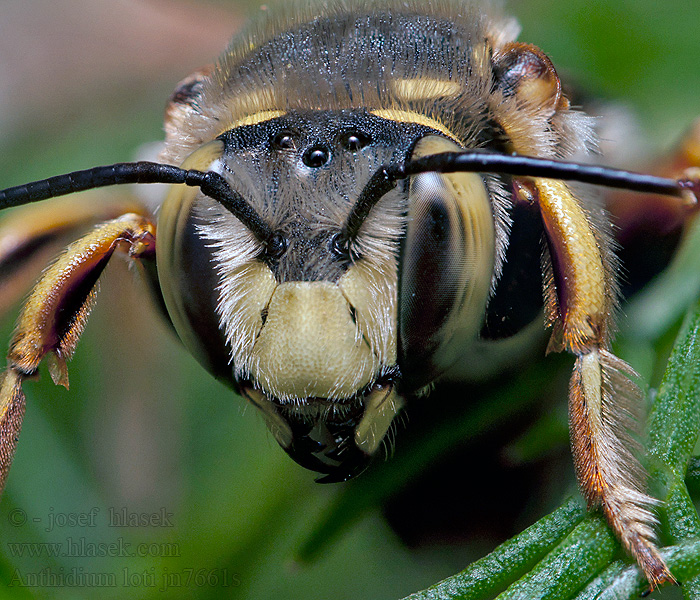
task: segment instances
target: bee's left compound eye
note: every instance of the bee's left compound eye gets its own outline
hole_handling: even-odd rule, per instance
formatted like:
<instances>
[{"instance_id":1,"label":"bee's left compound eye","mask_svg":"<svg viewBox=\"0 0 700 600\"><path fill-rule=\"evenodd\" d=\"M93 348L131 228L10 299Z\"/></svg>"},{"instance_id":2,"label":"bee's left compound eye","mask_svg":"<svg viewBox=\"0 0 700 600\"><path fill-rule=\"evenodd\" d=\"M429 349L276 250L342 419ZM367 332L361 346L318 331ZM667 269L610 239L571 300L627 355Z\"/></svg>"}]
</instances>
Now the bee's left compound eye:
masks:
<instances>
[{"instance_id":1,"label":"bee's left compound eye","mask_svg":"<svg viewBox=\"0 0 700 600\"><path fill-rule=\"evenodd\" d=\"M402 383L408 391L415 391L429 384L459 359L468 340L473 339L481 326L494 268L495 229L490 200L484 180L476 173L454 173L450 174L424 173L412 178L410 186L408 226L402 254L399 281L399 364L403 377ZM422 139L416 146L412 158L460 150L454 142L441 137L431 136Z\"/></svg>"}]
</instances>

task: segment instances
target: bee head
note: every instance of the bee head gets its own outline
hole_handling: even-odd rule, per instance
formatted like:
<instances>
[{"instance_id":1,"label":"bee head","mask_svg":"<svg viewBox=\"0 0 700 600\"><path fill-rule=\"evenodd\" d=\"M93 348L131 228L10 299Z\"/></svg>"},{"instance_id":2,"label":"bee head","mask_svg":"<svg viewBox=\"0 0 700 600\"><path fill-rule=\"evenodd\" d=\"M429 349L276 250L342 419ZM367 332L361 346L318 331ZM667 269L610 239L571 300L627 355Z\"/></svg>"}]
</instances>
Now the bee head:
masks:
<instances>
[{"instance_id":1,"label":"bee head","mask_svg":"<svg viewBox=\"0 0 700 600\"><path fill-rule=\"evenodd\" d=\"M236 387L260 410L277 441L299 464L326 474L325 481L347 479L363 469L379 447L406 397L426 386L458 357L453 347L479 330L493 275L495 227L487 184L473 173L418 175L406 183L387 177L384 165L401 165L409 159L461 147L427 123L400 122L363 111L302 111L260 116L263 121L237 126L197 149L184 162L183 167L218 173L254 215L250 220L195 189L173 188L159 215L159 278L171 319L187 347L210 370Z\"/></svg>"}]
</instances>

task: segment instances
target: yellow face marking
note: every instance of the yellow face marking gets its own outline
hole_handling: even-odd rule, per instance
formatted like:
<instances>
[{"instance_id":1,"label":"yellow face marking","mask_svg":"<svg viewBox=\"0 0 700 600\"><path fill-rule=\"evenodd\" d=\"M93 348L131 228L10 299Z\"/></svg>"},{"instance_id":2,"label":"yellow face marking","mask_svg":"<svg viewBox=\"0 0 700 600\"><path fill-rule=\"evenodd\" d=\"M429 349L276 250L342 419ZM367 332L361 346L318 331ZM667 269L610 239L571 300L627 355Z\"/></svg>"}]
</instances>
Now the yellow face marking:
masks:
<instances>
[{"instance_id":1,"label":"yellow face marking","mask_svg":"<svg viewBox=\"0 0 700 600\"><path fill-rule=\"evenodd\" d=\"M227 129L228 130L244 126L256 125L285 115L287 111L277 110L265 110L246 116L232 123Z\"/></svg>"},{"instance_id":2,"label":"yellow face marking","mask_svg":"<svg viewBox=\"0 0 700 600\"><path fill-rule=\"evenodd\" d=\"M347 302L338 286L328 281L299 282L294 281L278 284L268 305L268 317L256 340L250 356L250 376L266 394L279 398L295 398L316 397L336 399L350 398L374 379L380 364L367 342L359 335Z\"/></svg>"},{"instance_id":3,"label":"yellow face marking","mask_svg":"<svg viewBox=\"0 0 700 600\"><path fill-rule=\"evenodd\" d=\"M395 109L378 109L370 111L372 115L385 119L401 123L413 123L429 127L443 134L461 146L462 144L460 140L440 122L425 115L414 112Z\"/></svg>"},{"instance_id":4,"label":"yellow face marking","mask_svg":"<svg viewBox=\"0 0 700 600\"><path fill-rule=\"evenodd\" d=\"M395 94L402 100L407 102L445 97L455 96L459 95L463 88L459 83L452 81L433 78L407 78L405 79L398 79L391 82Z\"/></svg>"},{"instance_id":5,"label":"yellow face marking","mask_svg":"<svg viewBox=\"0 0 700 600\"><path fill-rule=\"evenodd\" d=\"M180 166L184 169L196 169L202 171L208 170L214 162L220 159L224 153L224 144L221 140L215 139L200 146L187 157ZM184 189L184 186L179 189Z\"/></svg>"}]
</instances>

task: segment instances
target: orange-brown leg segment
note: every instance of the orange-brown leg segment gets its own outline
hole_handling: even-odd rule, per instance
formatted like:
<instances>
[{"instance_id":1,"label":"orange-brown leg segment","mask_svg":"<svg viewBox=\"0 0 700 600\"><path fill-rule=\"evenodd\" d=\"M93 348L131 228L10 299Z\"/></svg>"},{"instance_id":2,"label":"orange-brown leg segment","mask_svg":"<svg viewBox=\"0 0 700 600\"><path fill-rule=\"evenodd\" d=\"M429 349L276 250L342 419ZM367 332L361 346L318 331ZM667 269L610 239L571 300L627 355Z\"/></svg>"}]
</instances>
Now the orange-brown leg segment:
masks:
<instances>
[{"instance_id":1,"label":"orange-brown leg segment","mask_svg":"<svg viewBox=\"0 0 700 600\"><path fill-rule=\"evenodd\" d=\"M0 316L25 294L48 261L69 241L81 235L91 226L130 213L145 214L141 203L122 194L113 198L101 196L98 200L90 193L51 200L50 202L15 208L0 220Z\"/></svg>"},{"instance_id":2,"label":"orange-brown leg segment","mask_svg":"<svg viewBox=\"0 0 700 600\"><path fill-rule=\"evenodd\" d=\"M36 374L43 357L49 357L49 370L54 383L68 387L66 361L73 353L84 327L95 296L95 285L102 271L115 251L125 251L133 258L151 255L155 252L155 226L148 218L134 214L127 214L99 226L69 247L45 272L31 293L22 311L9 349L7 370L0 378L0 493L3 488L13 457L25 407L25 398L22 388L23 380Z\"/></svg>"},{"instance_id":3,"label":"orange-brown leg segment","mask_svg":"<svg viewBox=\"0 0 700 600\"><path fill-rule=\"evenodd\" d=\"M632 368L609 351L609 338L614 305L615 283L611 260L604 236L594 225L566 184L558 180L537 179L516 181L521 192L539 205L547 238L551 263L544 269L548 279L546 294L550 322L555 326L550 350L568 350L577 357L570 385L570 422L573 453L578 480L590 507L600 507L624 545L636 559L653 587L674 580L659 553L655 541L653 508L657 502L644 493L645 474L635 455L638 449L630 434L641 403L641 393L635 382Z\"/></svg>"},{"instance_id":4,"label":"orange-brown leg segment","mask_svg":"<svg viewBox=\"0 0 700 600\"><path fill-rule=\"evenodd\" d=\"M0 374L0 494L4 487L14 455L19 434L26 407L25 397L21 388L22 375L9 367L5 373Z\"/></svg>"}]
</instances>

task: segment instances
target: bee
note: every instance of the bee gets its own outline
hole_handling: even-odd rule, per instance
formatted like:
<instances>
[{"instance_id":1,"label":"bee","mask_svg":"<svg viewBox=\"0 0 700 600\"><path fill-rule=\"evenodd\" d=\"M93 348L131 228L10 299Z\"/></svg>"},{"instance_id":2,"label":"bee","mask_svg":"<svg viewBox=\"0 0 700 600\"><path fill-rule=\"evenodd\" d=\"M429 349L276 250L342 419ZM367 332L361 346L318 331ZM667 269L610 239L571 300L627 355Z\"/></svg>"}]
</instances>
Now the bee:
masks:
<instances>
[{"instance_id":1,"label":"bee","mask_svg":"<svg viewBox=\"0 0 700 600\"><path fill-rule=\"evenodd\" d=\"M572 443L578 481L590 507L599 507L653 586L674 580L656 548L654 508L629 430L641 396L630 367L610 351L619 284L610 220L595 196L578 182L667 195L694 205L700 185L693 163L671 180L587 164L597 144L591 118L572 107L552 62L538 47L516 41L516 23L475 3L380 0L373 2L332 2L259 22L235 39L215 65L196 72L177 85L166 110L164 147L157 162L120 163L53 177L0 191L0 209L105 186L154 183L172 184L167 196L156 203L106 206L115 213L68 247L40 277L22 309L0 385L0 486L7 479L25 411L24 380L35 375L45 357L54 383L68 385L67 368L94 302L96 282L114 253L124 253L145 272L156 302L190 353L211 373L256 406L279 445L300 465L322 474L321 482L343 482L363 472L406 404L425 394L442 375L506 340L516 338L543 315L551 333L550 350L574 355L569 399ZM12 248L4 257L3 277L12 278L23 248ZM27 246L67 223L50 221L35 230ZM70 227L86 220L76 208L65 216ZM542 293L523 295L534 279L542 281ZM525 222L524 243L512 241Z\"/></svg>"}]
</instances>

